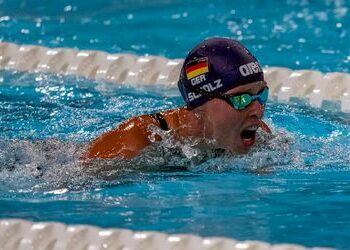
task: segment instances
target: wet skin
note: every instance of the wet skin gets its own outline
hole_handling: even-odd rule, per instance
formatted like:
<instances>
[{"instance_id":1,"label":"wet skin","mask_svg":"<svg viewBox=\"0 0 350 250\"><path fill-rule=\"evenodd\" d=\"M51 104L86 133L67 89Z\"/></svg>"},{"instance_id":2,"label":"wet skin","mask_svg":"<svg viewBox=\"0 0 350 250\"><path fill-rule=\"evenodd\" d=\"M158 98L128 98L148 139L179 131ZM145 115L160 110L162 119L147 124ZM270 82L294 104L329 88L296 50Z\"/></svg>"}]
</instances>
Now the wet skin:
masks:
<instances>
[{"instance_id":1,"label":"wet skin","mask_svg":"<svg viewBox=\"0 0 350 250\"><path fill-rule=\"evenodd\" d=\"M255 144L255 132L260 126L266 131L270 130L261 120L264 113L264 107L257 99L243 110L236 110L226 102L224 100L215 98L193 110L189 110L184 107L166 111L162 113L170 129L175 137L180 140L184 138L202 138L214 140L216 142L210 147L222 148L235 153L247 153L251 147ZM87 159L101 158L105 159L118 157L125 159L130 159L140 154L144 148L151 144L149 126L152 125L159 126L158 122L149 115L142 115L142 116L130 118L115 129L102 135L90 144L88 150L82 158ZM258 94L267 84L264 82L256 82L231 89L225 94L233 94L248 93L254 95ZM161 137L156 135L156 140L160 141Z\"/></svg>"},{"instance_id":2,"label":"wet skin","mask_svg":"<svg viewBox=\"0 0 350 250\"><path fill-rule=\"evenodd\" d=\"M247 153L251 147L255 144L255 131L261 126L265 131L269 130L266 124L262 123L261 120L264 114L265 107L256 100L242 110L235 109L222 99L214 99L204 105L208 104L206 108L207 119L209 123L206 128L206 137L214 139L217 141L217 146L231 151L235 153ZM245 85L230 90L225 94L235 94L248 93L252 95L256 95L267 86L265 82L258 82ZM251 129L250 137L246 138L242 137L242 132L248 129Z\"/></svg>"}]
</instances>

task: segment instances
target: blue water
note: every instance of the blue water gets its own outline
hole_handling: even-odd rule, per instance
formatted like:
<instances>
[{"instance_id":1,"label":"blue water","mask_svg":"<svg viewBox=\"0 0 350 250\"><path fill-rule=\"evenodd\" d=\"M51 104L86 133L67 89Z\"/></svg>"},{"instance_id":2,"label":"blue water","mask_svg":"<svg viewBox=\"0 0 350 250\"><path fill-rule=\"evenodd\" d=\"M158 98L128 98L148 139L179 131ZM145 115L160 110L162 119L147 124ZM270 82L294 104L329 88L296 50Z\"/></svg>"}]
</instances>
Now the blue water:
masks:
<instances>
[{"instance_id":1,"label":"blue water","mask_svg":"<svg viewBox=\"0 0 350 250\"><path fill-rule=\"evenodd\" d=\"M21 218L37 221L55 221L142 230L157 230L170 233L192 233L204 236L225 236L243 240L252 239L278 243L295 243L310 246L323 246L349 250L350 218L350 156L349 115L332 111L314 109L297 99L297 103L283 104L272 102L267 103L266 120L273 129L274 135L270 136L260 133L257 146L246 156L235 157L229 155L198 161L190 147L169 142L158 145L162 149L150 158L145 157L131 163L121 171L109 171L100 175L89 174L79 160L87 142L132 116L180 106L183 102L176 89L155 87L149 88L135 88L131 86L122 86L73 77L0 71L0 218ZM344 1L216 1L212 3L208 1L58 1L43 4L39 1L4 1L0 2L0 40L53 47L72 47L139 54L164 55L171 58L183 57L194 44L209 36L228 36L241 40L257 55L263 65L313 69L324 71L349 71L349 3ZM180 156L163 155L165 151L175 148L184 154ZM127 163L113 162L112 165L123 166ZM175 166L179 161L184 167Z\"/></svg>"},{"instance_id":2,"label":"blue water","mask_svg":"<svg viewBox=\"0 0 350 250\"><path fill-rule=\"evenodd\" d=\"M295 69L317 69L325 72L334 71L349 72L350 48L348 44L350 27L349 1L341 0L323 0L319 1L299 0L276 1L272 0L255 1L239 0L218 0L214 1L202 0L102 0L98 1L86 0L41 1L37 0L1 0L0 5L0 40L28 44L38 44L51 47L75 47L81 49L94 49L107 51L112 53L127 52L143 55L143 54L162 55L172 58L183 58L193 46L207 37L218 36L227 36L242 40L257 56L263 65L289 67Z\"/></svg>"}]
</instances>

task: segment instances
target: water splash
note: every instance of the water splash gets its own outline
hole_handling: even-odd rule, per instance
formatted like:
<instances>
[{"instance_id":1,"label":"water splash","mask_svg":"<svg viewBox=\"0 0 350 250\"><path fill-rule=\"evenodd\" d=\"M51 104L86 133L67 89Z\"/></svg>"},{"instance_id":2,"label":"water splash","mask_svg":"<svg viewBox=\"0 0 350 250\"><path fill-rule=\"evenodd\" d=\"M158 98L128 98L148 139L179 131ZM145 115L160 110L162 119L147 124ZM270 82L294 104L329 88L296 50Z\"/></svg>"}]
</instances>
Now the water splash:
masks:
<instances>
[{"instance_id":1,"label":"water splash","mask_svg":"<svg viewBox=\"0 0 350 250\"><path fill-rule=\"evenodd\" d=\"M79 143L68 143L60 141L56 139L32 141L18 140L4 140L0 141L0 159L1 169L0 182L10 191L30 192L44 190L48 191L65 188L71 190L83 188L88 185L91 178L82 171L79 161L79 156L83 149Z\"/></svg>"},{"instance_id":2,"label":"water splash","mask_svg":"<svg viewBox=\"0 0 350 250\"><path fill-rule=\"evenodd\" d=\"M280 130L272 136L263 132L259 133L258 145L252 152L245 156L239 156L231 154L223 150L216 150L198 147L200 145L199 140L190 140L180 141L175 139L171 132L162 130L155 126L150 128L153 132L150 139L154 143L139 156L129 161L118 159L99 159L84 163L80 158L86 149L86 145L79 143L65 142L55 139L31 141L21 140L0 140L0 180L8 190L25 192L42 191L57 193L67 190L76 190L88 188L96 188L100 186L102 181L106 185L128 182L137 175L142 179L142 173L165 171L190 171L194 172L203 171L230 171L245 170L254 171L263 167L291 163L286 159L293 159L290 155L286 158L288 151L293 140L287 132ZM162 141L155 141L155 134L162 136ZM207 145L215 142L207 140Z\"/></svg>"}]
</instances>

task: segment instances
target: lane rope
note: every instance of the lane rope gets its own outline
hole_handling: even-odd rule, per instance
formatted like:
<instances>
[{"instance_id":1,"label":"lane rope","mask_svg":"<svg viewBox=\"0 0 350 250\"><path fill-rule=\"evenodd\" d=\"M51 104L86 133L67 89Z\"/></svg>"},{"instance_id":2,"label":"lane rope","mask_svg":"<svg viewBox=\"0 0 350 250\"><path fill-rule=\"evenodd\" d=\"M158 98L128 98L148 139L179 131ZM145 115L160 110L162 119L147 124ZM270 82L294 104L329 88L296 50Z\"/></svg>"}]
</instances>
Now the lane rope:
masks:
<instances>
[{"instance_id":1,"label":"lane rope","mask_svg":"<svg viewBox=\"0 0 350 250\"><path fill-rule=\"evenodd\" d=\"M49 48L41 46L27 45L19 45L12 43L2 42L0 45L0 68L22 71L39 72L49 72L62 74L83 76L91 79L102 80L121 84L126 83L140 85L155 85L176 86L183 59L168 59L164 57L154 56L138 56L130 54L109 54L103 51L83 50L80 51L68 48ZM279 102L288 102L294 97L305 99L314 107L321 108L325 101L339 102L341 111L346 112L350 112L350 74L338 72L327 73L311 70L293 70L281 67L270 67L264 69L265 76L270 86L272 97Z\"/></svg>"},{"instance_id":2,"label":"lane rope","mask_svg":"<svg viewBox=\"0 0 350 250\"><path fill-rule=\"evenodd\" d=\"M157 249L166 250L176 249L187 250L288 250L306 250L307 248L298 245L290 244L279 244L273 245L260 241L239 241L232 239L217 237L219 238L203 238L198 236L186 234L172 235L156 232L140 232L123 229L104 229L97 227L82 225L67 225L60 223L34 223L29 221L13 219L11 220L0 220L0 241L1 249L12 250L18 250L67 249L71 250L94 249L110 249L153 250ZM315 250L327 249L325 248L312 248Z\"/></svg>"}]
</instances>

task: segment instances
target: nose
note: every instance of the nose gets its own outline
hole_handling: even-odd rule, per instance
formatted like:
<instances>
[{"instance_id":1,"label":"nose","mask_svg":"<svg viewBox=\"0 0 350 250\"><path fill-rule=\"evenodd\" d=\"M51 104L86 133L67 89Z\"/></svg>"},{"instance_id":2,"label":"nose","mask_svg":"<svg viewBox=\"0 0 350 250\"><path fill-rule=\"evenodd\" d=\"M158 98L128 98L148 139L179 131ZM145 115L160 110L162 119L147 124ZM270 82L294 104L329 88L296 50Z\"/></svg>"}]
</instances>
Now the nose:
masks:
<instances>
[{"instance_id":1,"label":"nose","mask_svg":"<svg viewBox=\"0 0 350 250\"><path fill-rule=\"evenodd\" d=\"M265 106L258 101L260 100L254 100L248 107L248 115L251 116L255 116L259 118L260 119L262 118L264 114Z\"/></svg>"}]
</instances>

